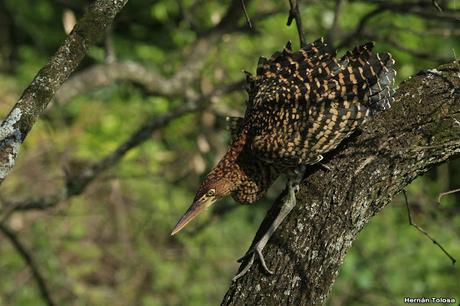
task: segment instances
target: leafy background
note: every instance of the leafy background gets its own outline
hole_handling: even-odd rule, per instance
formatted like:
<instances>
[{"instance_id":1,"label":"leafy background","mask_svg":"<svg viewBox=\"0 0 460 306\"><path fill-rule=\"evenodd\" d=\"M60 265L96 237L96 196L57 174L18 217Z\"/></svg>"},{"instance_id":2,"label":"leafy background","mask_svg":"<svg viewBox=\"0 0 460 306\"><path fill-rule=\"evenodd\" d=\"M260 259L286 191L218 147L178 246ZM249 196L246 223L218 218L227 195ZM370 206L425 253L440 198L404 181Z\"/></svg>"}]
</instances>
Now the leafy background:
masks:
<instances>
[{"instance_id":1,"label":"leafy background","mask_svg":"<svg viewBox=\"0 0 460 306\"><path fill-rule=\"evenodd\" d=\"M174 238L169 235L171 228L188 206L201 179L225 151L229 138L225 125L225 116L243 113L246 96L242 87L222 95L215 95L203 110L179 117L153 133L148 141L130 150L121 161L97 177L81 194L65 196L66 172L76 172L113 151L145 121L162 115L192 99L186 94L155 94L137 82L118 80L97 89L85 91L67 101L55 101L36 125L23 146L18 163L0 190L0 220L14 232L32 257L45 280L53 300L59 305L212 305L219 304L238 266L234 260L244 254L267 209L284 185L279 181L264 199L251 206L238 205L230 199L223 200ZM241 11L229 29L215 34L215 28L233 3L226 1L183 0L177 1L129 1L104 40L92 48L76 74L106 61L110 43L119 62L131 61L166 78L172 77L187 67L197 41L209 39L210 33L217 37L195 61L202 66L184 86L203 96L243 78L242 69L254 72L259 55L269 56L291 39L298 48L296 27L286 27L289 1L257 1L246 4L254 29L249 28ZM402 195L367 225L347 256L328 301L328 305L401 305L404 297L440 296L460 298L460 272L440 250L408 223L406 208ZM444 12L439 12L430 1L303 1L300 7L308 42L324 35L330 37L334 46L340 46L339 52L368 40L375 40L377 51L390 51L395 58L399 82L422 70L455 60L460 51L459 1L438 1ZM3 117L15 103L23 90L65 38L63 23L69 22L68 16L82 17L88 3L84 1L50 0L2 0L0 4L0 109ZM454 257L460 258L460 196L453 194L444 197L437 203L439 193L460 187L460 160L440 166L412 183L407 190L414 221L430 232ZM0 305L40 305L45 303L38 292L34 278L23 259L5 236L0 236ZM40 209L17 210L9 215L7 209L17 202L41 204ZM394 6L369 18L361 32L355 32L364 16L383 5ZM44 199L51 199L57 195L59 200L49 207L43 207Z\"/></svg>"}]
</instances>

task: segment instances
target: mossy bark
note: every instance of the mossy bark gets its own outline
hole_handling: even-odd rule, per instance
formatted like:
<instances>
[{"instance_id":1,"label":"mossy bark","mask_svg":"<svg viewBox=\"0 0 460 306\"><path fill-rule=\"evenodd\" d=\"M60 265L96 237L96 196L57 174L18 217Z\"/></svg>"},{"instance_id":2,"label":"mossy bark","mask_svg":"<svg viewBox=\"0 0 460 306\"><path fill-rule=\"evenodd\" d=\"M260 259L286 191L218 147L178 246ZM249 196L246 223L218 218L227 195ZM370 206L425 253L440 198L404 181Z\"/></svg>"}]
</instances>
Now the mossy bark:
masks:
<instances>
[{"instance_id":1,"label":"mossy bark","mask_svg":"<svg viewBox=\"0 0 460 306\"><path fill-rule=\"evenodd\" d=\"M395 96L396 100L391 109L382 113L363 127L335 150L326 156L323 162L333 170L328 171L318 167L311 168L297 195L297 205L275 233L264 251L267 264L276 274L272 275L265 274L257 261L246 275L231 285L221 305L322 305L329 293L347 252L357 235L372 217L391 202L392 198L414 179L440 163L460 156L460 69L458 62L423 72L402 83ZM283 194L278 199L268 213L256 236L256 240L275 217Z\"/></svg>"}]
</instances>

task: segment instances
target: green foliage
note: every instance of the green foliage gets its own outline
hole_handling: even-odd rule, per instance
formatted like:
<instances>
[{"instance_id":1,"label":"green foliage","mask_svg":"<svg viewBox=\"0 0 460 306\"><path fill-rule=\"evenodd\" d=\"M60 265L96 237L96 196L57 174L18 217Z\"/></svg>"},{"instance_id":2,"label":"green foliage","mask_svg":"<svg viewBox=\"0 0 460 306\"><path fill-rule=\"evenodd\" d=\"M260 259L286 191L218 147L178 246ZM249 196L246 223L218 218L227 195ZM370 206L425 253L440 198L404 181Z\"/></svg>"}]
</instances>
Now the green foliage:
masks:
<instances>
[{"instance_id":1,"label":"green foliage","mask_svg":"<svg viewBox=\"0 0 460 306\"><path fill-rule=\"evenodd\" d=\"M276 192L272 192L257 205L236 207L231 198L217 204L231 209L210 210L176 237L168 236L172 227L191 202L200 180L225 150L229 137L224 128L225 111L216 111L184 115L153 134L150 140L129 152L116 166L105 172L85 190L84 194L59 203L58 207L41 212L23 212L14 214L8 221L34 257L59 305L216 305L222 298L237 267L235 260L244 253ZM65 172L73 164L82 167L98 160L114 150L147 120L156 117L188 101L180 97L150 96L140 85L120 81L92 92L85 93L61 105L52 105L28 137L15 170L2 186L2 199L38 198L55 194L63 189ZM366 227L347 256L329 301L329 305L393 305L402 303L402 297L427 295L460 297L458 289L459 272L451 266L448 259L422 235L408 225L404 203L398 198ZM118 18L114 28L113 42L118 60L139 62L167 79L182 69L194 42L222 19L229 2L190 0L176 1L157 0L153 1L130 1ZM248 31L242 19L239 23L243 30L223 35L219 41L211 46L198 75L197 81L187 85L197 91L218 87L242 79L242 69L255 72L258 56L269 56L291 40L298 47L296 27L286 27L288 4L277 1L259 1L248 7L249 17L276 9L280 12L253 23L257 32ZM15 71L0 75L0 109L4 115L17 99L23 89L58 47L65 36L61 24L64 1L36 0L30 10L30 2L8 0L4 3L15 21L17 40L11 42L16 50ZM431 34L419 35L432 29L433 23L414 16L387 12L370 20L367 31L376 34L377 51L391 51L395 58L400 81L421 70L435 67L441 58L452 60L454 52L460 53L458 39ZM432 204L439 193L460 186L460 163L456 162L415 181L407 190L416 222L425 227L459 260L460 211L454 194L443 199L441 205ZM27 267L5 238L0 237L0 305L39 305L42 301ZM310 41L326 34L333 21L335 1L309 1L302 6L302 13L306 38ZM356 27L360 17L374 9L374 5L351 0L338 20L337 41ZM241 91L215 99L213 106L243 113L246 94ZM104 61L105 50L102 43L90 50L80 70ZM434 56L422 58L399 48L387 40L389 36L407 49ZM71 8L78 17L83 14L85 1L75 1ZM354 36L349 45L362 43L370 39Z\"/></svg>"}]
</instances>

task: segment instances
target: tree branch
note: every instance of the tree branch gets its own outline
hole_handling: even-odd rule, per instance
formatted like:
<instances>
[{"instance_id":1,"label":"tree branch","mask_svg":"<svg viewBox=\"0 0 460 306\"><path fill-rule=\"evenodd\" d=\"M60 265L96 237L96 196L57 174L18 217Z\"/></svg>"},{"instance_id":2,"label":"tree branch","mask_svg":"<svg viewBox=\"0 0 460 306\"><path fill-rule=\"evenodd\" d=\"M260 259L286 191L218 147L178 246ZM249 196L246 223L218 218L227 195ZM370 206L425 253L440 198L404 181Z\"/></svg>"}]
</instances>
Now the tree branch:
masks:
<instances>
[{"instance_id":1,"label":"tree branch","mask_svg":"<svg viewBox=\"0 0 460 306\"><path fill-rule=\"evenodd\" d=\"M293 20L295 20L297 28L300 43L300 47L304 47L306 44L306 42L303 30L302 21L299 9L299 0L289 0L290 8L290 9L287 22L287 26L291 25Z\"/></svg>"},{"instance_id":2,"label":"tree branch","mask_svg":"<svg viewBox=\"0 0 460 306\"><path fill-rule=\"evenodd\" d=\"M16 211L33 210L41 210L53 208L59 203L65 200L83 193L87 186L93 181L102 173L116 164L131 150L148 140L153 132L164 127L172 121L186 114L195 112L204 108L215 98L243 88L245 81L241 80L218 88L208 95L200 97L195 100L171 110L158 117L152 118L148 120L129 136L127 140L118 146L115 150L99 160L77 171L74 169L66 172L66 188L50 196L36 197L19 200L3 200L5 208L1 210L0 221L1 225L10 215Z\"/></svg>"},{"instance_id":3,"label":"tree branch","mask_svg":"<svg viewBox=\"0 0 460 306\"><path fill-rule=\"evenodd\" d=\"M115 150L99 160L81 169L73 169L66 172L66 188L53 195L25 199L17 201L3 201L7 203L2 211L0 218L0 226L14 211L35 210L41 210L53 208L59 203L70 198L81 194L92 181L105 171L119 162L129 151L145 142L155 130L163 128L173 120L188 113L196 111L200 108L194 103L189 103L157 117L148 120L143 124L124 142L118 146Z\"/></svg>"},{"instance_id":4,"label":"tree branch","mask_svg":"<svg viewBox=\"0 0 460 306\"><path fill-rule=\"evenodd\" d=\"M130 150L148 140L153 132L165 126L174 119L189 113L199 110L199 105L195 103L189 103L168 112L161 116L147 121L137 130L123 143L111 153L97 162L85 168L77 173L71 173L67 175L67 195L69 196L81 194L88 184L101 173L114 165Z\"/></svg>"},{"instance_id":5,"label":"tree branch","mask_svg":"<svg viewBox=\"0 0 460 306\"><path fill-rule=\"evenodd\" d=\"M49 306L53 306L56 305L51 297L49 289L47 287L46 281L40 272L37 265L32 257L23 245L19 240L16 234L4 224L0 224L0 232L10 241L13 246L29 267L31 271L38 288L41 296L45 304Z\"/></svg>"},{"instance_id":6,"label":"tree branch","mask_svg":"<svg viewBox=\"0 0 460 306\"><path fill-rule=\"evenodd\" d=\"M63 85L56 95L56 99L58 103L64 103L70 99L83 93L91 91L101 87L107 86L117 81L128 81L142 85L145 90L150 94L164 96L176 96L183 88L180 83L174 79L168 80L159 74L147 68L142 64L134 62L114 62L109 64L97 64L78 73L67 81Z\"/></svg>"},{"instance_id":7,"label":"tree branch","mask_svg":"<svg viewBox=\"0 0 460 306\"><path fill-rule=\"evenodd\" d=\"M370 35L366 33L362 33L362 37L371 40L375 40L387 43L388 44L396 49L406 53L413 57L421 59L428 60L435 62L438 64L444 63L450 61L451 59L431 53L406 47L404 44L402 44L397 40L393 38L389 35L383 36Z\"/></svg>"},{"instance_id":8,"label":"tree branch","mask_svg":"<svg viewBox=\"0 0 460 306\"><path fill-rule=\"evenodd\" d=\"M173 78L172 81L178 84L182 84L179 86L185 87L184 84L189 84L192 80L196 79L198 72L204 65L207 58L206 56L222 38L224 34L240 30L239 21L244 14L244 11L241 5L241 0L232 0L225 14L218 24L201 35L196 41L186 48L185 57L184 55L185 60L182 65L181 70L176 73ZM250 4L251 0L246 0L246 5ZM196 96L188 98L195 98Z\"/></svg>"},{"instance_id":9,"label":"tree branch","mask_svg":"<svg viewBox=\"0 0 460 306\"><path fill-rule=\"evenodd\" d=\"M250 272L231 285L221 305L322 305L326 299L347 252L356 236L370 219L390 202L392 198L414 179L438 164L460 156L460 128L456 123L460 116L460 67L455 63L421 73L404 82L397 91L393 107L375 118L347 141L325 157L325 162L334 171L325 171L319 167L312 167L297 196L298 204L275 233L264 251L268 266L276 272L274 276L265 275L258 262ZM256 235L256 242L275 217L280 204L281 195L268 213Z\"/></svg>"},{"instance_id":10,"label":"tree branch","mask_svg":"<svg viewBox=\"0 0 460 306\"><path fill-rule=\"evenodd\" d=\"M409 204L406 192L404 189L402 191L405 203L408 216L408 221L410 226L412 226L425 236L435 245L439 248L440 248L443 253L451 260L453 266L456 262L456 259L436 240L425 230L422 228L417 224L413 222L412 215Z\"/></svg>"},{"instance_id":11,"label":"tree branch","mask_svg":"<svg viewBox=\"0 0 460 306\"><path fill-rule=\"evenodd\" d=\"M371 4L377 4L377 6L366 14L361 17L354 30L347 35L338 43L337 47L339 49L351 44L358 39L360 39L366 28L373 18L385 12L391 12L401 14L411 14L424 19L434 20L445 23L445 22L456 24L460 19L460 10L444 10L441 12L437 10L433 10L433 6L431 1L419 1L411 2L407 1L403 3L387 1L359 1L351 1L354 2L367 2Z\"/></svg>"},{"instance_id":12,"label":"tree branch","mask_svg":"<svg viewBox=\"0 0 460 306\"><path fill-rule=\"evenodd\" d=\"M75 96L109 85L116 81L128 81L142 85L149 94L172 97L178 97L190 99L194 99L200 95L189 88L192 86L186 86L201 76L197 72L202 68L206 61L208 54L225 33L238 32L244 29L238 24L245 11L240 0L233 0L227 10L221 21L214 27L201 34L197 40L186 48L183 57L184 59L180 69L172 77L167 78L156 72L146 67L143 63L129 62L115 62L107 64L98 64L84 70L75 75L66 82L56 94L56 99L58 103L64 103ZM280 12L280 10L272 10L256 14L252 19L255 21L261 20ZM246 5L250 2L246 0Z\"/></svg>"},{"instance_id":13,"label":"tree branch","mask_svg":"<svg viewBox=\"0 0 460 306\"><path fill-rule=\"evenodd\" d=\"M386 10L387 9L381 7L377 7L377 8L373 10L362 16L358 23L353 31L346 36L338 43L337 48L339 49L344 47L351 43L356 39L360 37L368 24L372 18L385 12Z\"/></svg>"},{"instance_id":14,"label":"tree branch","mask_svg":"<svg viewBox=\"0 0 460 306\"><path fill-rule=\"evenodd\" d=\"M117 14L123 7L128 0L98 0L89 7L88 11L78 23L59 49L46 65L40 70L32 82L25 90L20 98L0 127L0 185L13 167L20 147L35 122L46 107L58 89L78 65L85 55L88 48L92 45L111 23Z\"/></svg>"}]
</instances>

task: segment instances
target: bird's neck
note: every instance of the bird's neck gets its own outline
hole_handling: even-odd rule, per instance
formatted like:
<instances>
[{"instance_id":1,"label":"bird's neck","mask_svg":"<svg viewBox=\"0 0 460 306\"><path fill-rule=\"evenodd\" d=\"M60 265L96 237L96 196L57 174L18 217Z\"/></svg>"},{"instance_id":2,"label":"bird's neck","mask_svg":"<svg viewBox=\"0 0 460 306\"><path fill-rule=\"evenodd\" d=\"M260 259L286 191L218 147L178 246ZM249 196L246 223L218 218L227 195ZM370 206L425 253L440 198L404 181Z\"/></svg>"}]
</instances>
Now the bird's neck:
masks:
<instances>
[{"instance_id":1,"label":"bird's neck","mask_svg":"<svg viewBox=\"0 0 460 306\"><path fill-rule=\"evenodd\" d=\"M240 171L239 162L242 158L246 160L245 155L248 154L246 146L248 133L247 128L243 127L238 135L232 141L231 145L225 154L210 174L212 176L224 178L231 181L235 185L239 185L239 182L238 182L241 170Z\"/></svg>"},{"instance_id":2,"label":"bird's neck","mask_svg":"<svg viewBox=\"0 0 460 306\"><path fill-rule=\"evenodd\" d=\"M248 128L242 127L241 132L234 139L231 146L221 161L216 167L216 171L223 173L225 178L231 182L232 186L232 196L237 202L244 203L253 203L263 196L271 184L277 176L273 171L272 167L256 157L251 152L250 148L247 143L248 139Z\"/></svg>"},{"instance_id":3,"label":"bird's neck","mask_svg":"<svg viewBox=\"0 0 460 306\"><path fill-rule=\"evenodd\" d=\"M278 175L272 167L252 154L250 147L247 142L248 140L248 128L242 127L241 131L234 139L230 147L224 156L216 166L209 174L206 181L216 182L220 182L224 195L231 194L236 201L242 203L253 203L263 196Z\"/></svg>"},{"instance_id":4,"label":"bird's neck","mask_svg":"<svg viewBox=\"0 0 460 306\"><path fill-rule=\"evenodd\" d=\"M231 163L236 163L237 161L244 152L245 150L248 138L248 129L245 125L241 130L237 137L234 138L230 147L226 153L223 159L224 160L226 160Z\"/></svg>"}]
</instances>

